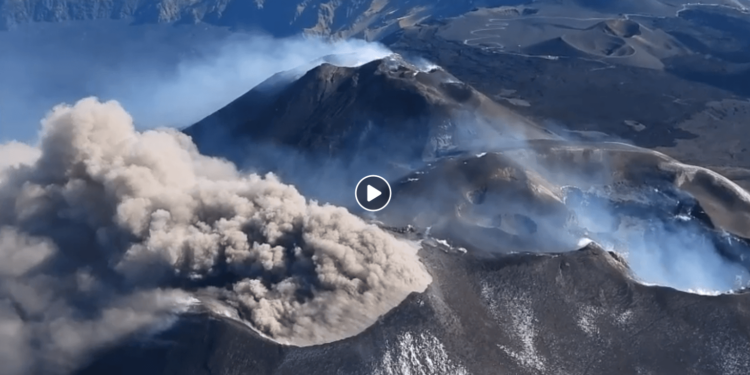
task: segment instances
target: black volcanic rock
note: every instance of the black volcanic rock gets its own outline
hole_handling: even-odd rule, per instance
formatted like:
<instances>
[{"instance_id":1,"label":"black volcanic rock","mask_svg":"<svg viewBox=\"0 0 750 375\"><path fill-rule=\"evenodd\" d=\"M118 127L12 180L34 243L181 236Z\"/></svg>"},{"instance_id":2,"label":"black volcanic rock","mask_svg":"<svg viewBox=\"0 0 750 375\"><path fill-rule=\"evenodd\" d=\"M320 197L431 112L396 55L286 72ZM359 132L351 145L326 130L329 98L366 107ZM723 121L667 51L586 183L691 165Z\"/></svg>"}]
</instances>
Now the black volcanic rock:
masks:
<instances>
[{"instance_id":1,"label":"black volcanic rock","mask_svg":"<svg viewBox=\"0 0 750 375\"><path fill-rule=\"evenodd\" d=\"M135 341L107 350L78 374L302 374L488 374L507 373L526 375L557 373L576 374L709 374L742 375L750 365L750 294L741 292L733 295L705 296L683 293L667 288L645 286L631 280L626 264L616 254L607 252L592 244L578 251L560 254L483 255L473 251L463 255L423 249L422 256L435 280L425 293L412 295L368 330L358 336L325 345L302 348L279 345L261 338L239 323L204 315L187 315L167 331L148 341Z\"/></svg>"}]
</instances>

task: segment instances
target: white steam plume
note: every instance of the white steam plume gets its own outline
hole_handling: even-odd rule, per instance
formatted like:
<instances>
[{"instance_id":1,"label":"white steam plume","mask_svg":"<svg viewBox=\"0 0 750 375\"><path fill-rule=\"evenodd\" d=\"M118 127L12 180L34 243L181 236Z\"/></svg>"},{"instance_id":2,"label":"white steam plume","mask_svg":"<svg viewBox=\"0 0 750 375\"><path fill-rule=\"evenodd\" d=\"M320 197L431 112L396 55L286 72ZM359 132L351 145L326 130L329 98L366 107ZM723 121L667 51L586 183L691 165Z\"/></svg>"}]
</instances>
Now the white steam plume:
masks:
<instances>
[{"instance_id":1,"label":"white steam plume","mask_svg":"<svg viewBox=\"0 0 750 375\"><path fill-rule=\"evenodd\" d=\"M36 162L6 170L0 189L0 360L5 374L40 373L63 373L81 365L91 351L164 322L172 314L202 298L236 308L238 315L264 334L279 341L299 345L319 344L359 333L412 292L423 291L432 279L417 258L415 248L340 208L306 201L294 187L281 183L275 176L242 175L229 162L201 155L188 137L174 130L135 132L131 118L118 103L88 98L70 106L57 106L45 120ZM12 149L28 148L4 145L2 155Z\"/></svg>"},{"instance_id":2,"label":"white steam plume","mask_svg":"<svg viewBox=\"0 0 750 375\"><path fill-rule=\"evenodd\" d=\"M503 155L517 163L527 170L537 172L553 185L576 188L584 195L572 200L572 195L566 196L566 204L576 216L573 231L585 233L578 243L579 249L594 241L604 247L622 254L636 278L646 283L669 287L688 292L729 292L750 286L750 276L746 264L728 257L703 223L690 215L667 212L676 208L677 200L669 194L680 190L696 198L715 226L746 238L747 219L745 214L750 196L745 190L721 175L703 168L680 163L664 154L630 145L609 142L587 143L567 140L551 147L531 143L525 147L503 151ZM662 170L661 181L647 174ZM488 138L497 145L502 141Z\"/></svg>"},{"instance_id":3,"label":"white steam plume","mask_svg":"<svg viewBox=\"0 0 750 375\"><path fill-rule=\"evenodd\" d=\"M358 66L393 53L382 44L355 40L338 40L333 42L320 38L305 36L278 39L262 35L236 36L228 41L211 57L204 60L188 60L180 63L175 76L162 80L157 79L158 85L145 91L143 87L151 87L148 83L135 87L132 93L118 93L114 96L127 108L133 106L139 110L133 116L141 121L147 119L145 126L166 124L177 126L189 125L228 104L274 74L302 67L305 72L320 64L320 59L329 55L339 55L334 64L341 66ZM153 103L178 103L181 108L178 112L173 106L154 106ZM149 77L140 76L139 81ZM317 65L310 62L317 60Z\"/></svg>"},{"instance_id":4,"label":"white steam plume","mask_svg":"<svg viewBox=\"0 0 750 375\"><path fill-rule=\"evenodd\" d=\"M141 129L165 126L180 127L191 125L224 106L276 73L301 67L312 68L309 63L328 55L343 55L334 61L336 65L355 66L386 56L391 53L383 44L355 40L330 40L307 36L276 38L260 33L237 33L226 35L216 30L182 30L174 27L148 31L155 33L152 38L142 35L144 26L128 26L126 30L102 28L100 37L87 36L82 42L79 34L92 31L87 29L73 35L15 32L0 36L0 47L3 51L0 67L0 122L0 141L7 139L31 140L35 137L36 126L11 127L7 124L35 124L52 105L92 95L105 99L117 99L137 120L136 126Z\"/></svg>"}]
</instances>

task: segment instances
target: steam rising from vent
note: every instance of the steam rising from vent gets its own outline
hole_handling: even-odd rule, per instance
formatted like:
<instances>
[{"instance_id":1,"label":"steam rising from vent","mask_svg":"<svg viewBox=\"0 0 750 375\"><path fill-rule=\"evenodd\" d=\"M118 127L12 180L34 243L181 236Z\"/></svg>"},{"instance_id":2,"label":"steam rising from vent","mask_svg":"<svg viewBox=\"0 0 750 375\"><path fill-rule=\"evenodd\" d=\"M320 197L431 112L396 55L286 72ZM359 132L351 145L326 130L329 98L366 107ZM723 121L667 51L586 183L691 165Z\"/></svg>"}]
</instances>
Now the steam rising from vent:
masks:
<instances>
[{"instance_id":1,"label":"steam rising from vent","mask_svg":"<svg viewBox=\"0 0 750 375\"><path fill-rule=\"evenodd\" d=\"M436 64L422 57L418 56L413 56L408 59L419 71L428 73L435 70L442 70L442 68Z\"/></svg>"},{"instance_id":2,"label":"steam rising from vent","mask_svg":"<svg viewBox=\"0 0 750 375\"><path fill-rule=\"evenodd\" d=\"M251 325L274 340L297 345L319 344L359 333L412 292L423 291L432 279L416 256L416 248L359 219L342 208L307 201L293 186L283 184L274 176L243 175L229 162L201 155L188 137L174 130L135 132L131 117L115 102L101 102L89 97L72 106L56 106L45 121L40 146L35 150L25 146L5 145L0 148L0 156L17 155L16 167L3 166L0 188L0 360L8 374L65 372L79 365L89 351L165 321L170 315L195 303L197 297L233 310Z\"/></svg>"}]
</instances>

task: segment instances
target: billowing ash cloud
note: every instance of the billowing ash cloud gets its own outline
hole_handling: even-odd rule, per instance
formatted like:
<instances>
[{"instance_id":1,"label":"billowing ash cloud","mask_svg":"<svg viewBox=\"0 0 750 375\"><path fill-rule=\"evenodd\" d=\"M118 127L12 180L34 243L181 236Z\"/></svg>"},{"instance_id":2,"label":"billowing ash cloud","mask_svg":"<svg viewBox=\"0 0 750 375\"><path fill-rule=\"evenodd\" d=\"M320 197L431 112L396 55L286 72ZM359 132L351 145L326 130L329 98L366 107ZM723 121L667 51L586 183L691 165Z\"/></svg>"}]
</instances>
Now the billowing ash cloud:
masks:
<instances>
[{"instance_id":1,"label":"billowing ash cloud","mask_svg":"<svg viewBox=\"0 0 750 375\"><path fill-rule=\"evenodd\" d=\"M32 164L39 158L40 154L39 149L23 143L13 141L5 144L0 144L0 182L2 181L4 173L12 168L14 169L21 165L27 165Z\"/></svg>"},{"instance_id":2,"label":"billowing ash cloud","mask_svg":"<svg viewBox=\"0 0 750 375\"><path fill-rule=\"evenodd\" d=\"M5 178L0 184L0 361L6 374L65 372L81 364L93 349L170 321L169 317L199 300L235 310L237 315L264 334L279 341L297 345L319 344L359 333L412 292L423 291L432 279L416 256L416 248L359 219L342 208L308 201L293 188L274 177L241 174L229 162L201 155L188 137L174 130L135 131L129 114L116 102L101 102L90 97L70 106L57 106L44 121L39 150L17 145L3 145L2 154L21 151L29 154L12 168L5 167Z\"/></svg>"}]
</instances>

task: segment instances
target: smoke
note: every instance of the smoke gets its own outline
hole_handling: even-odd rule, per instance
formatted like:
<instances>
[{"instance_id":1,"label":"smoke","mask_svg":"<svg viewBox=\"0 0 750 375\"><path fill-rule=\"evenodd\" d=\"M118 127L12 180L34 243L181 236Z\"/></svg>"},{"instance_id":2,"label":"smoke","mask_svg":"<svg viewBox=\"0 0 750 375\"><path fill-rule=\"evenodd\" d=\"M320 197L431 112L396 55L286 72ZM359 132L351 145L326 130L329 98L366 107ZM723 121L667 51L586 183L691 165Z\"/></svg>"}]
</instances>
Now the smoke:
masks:
<instances>
[{"instance_id":1,"label":"smoke","mask_svg":"<svg viewBox=\"0 0 750 375\"><path fill-rule=\"evenodd\" d=\"M628 145L613 143L587 143L563 141L550 148L532 144L524 150L509 151L504 153L528 169L536 171L552 182L564 188L565 205L575 214L577 226L587 235L579 244L585 244L592 239L607 248L623 254L635 276L646 283L672 287L684 291L726 292L747 286L750 281L747 262L742 261L750 249L739 239L712 227L717 224L738 224L745 214L731 212L741 203L747 204L747 192L724 177L712 172L702 180L690 178L690 184L684 182L698 167L681 164L662 154ZM733 207L717 207L716 200L727 199L731 195L736 202ZM701 213L704 206L710 213ZM698 192L705 192L700 195L690 195Z\"/></svg>"},{"instance_id":2,"label":"smoke","mask_svg":"<svg viewBox=\"0 0 750 375\"><path fill-rule=\"evenodd\" d=\"M339 207L308 201L292 186L283 184L273 175L242 174L226 161L201 155L188 136L171 129L136 132L130 115L116 102L87 98L71 106L57 105L44 121L38 149L11 143L0 148L2 155L13 154L17 158L13 168L6 167L0 189L0 362L7 374L36 373L64 373L82 364L93 350L169 322L175 315L202 300L219 311L229 310L263 334L278 341L295 345L313 345L339 339L359 333L412 292L423 291L432 280L416 256L416 246L395 238Z\"/></svg>"},{"instance_id":3,"label":"smoke","mask_svg":"<svg viewBox=\"0 0 750 375\"><path fill-rule=\"evenodd\" d=\"M444 70L440 66L428 60L421 56L407 54L403 57L412 64L421 72L425 73L429 73L435 70Z\"/></svg>"},{"instance_id":4,"label":"smoke","mask_svg":"<svg viewBox=\"0 0 750 375\"><path fill-rule=\"evenodd\" d=\"M52 29L28 30L22 29L0 34L0 47L4 51L0 66L0 141L11 139L29 141L35 139L39 121L50 107L61 102L72 102L82 97L95 96L106 100L115 99L132 113L138 129L167 126L172 127L188 126L226 105L275 73L298 68L305 70L312 68L311 62L333 54L347 56L334 62L338 65L356 66L387 55L391 52L381 44L355 40L330 41L322 38L299 36L280 39L260 33L232 33L209 26L187 28L168 26L120 26L116 23L95 26L73 25Z\"/></svg>"},{"instance_id":5,"label":"smoke","mask_svg":"<svg viewBox=\"0 0 750 375\"><path fill-rule=\"evenodd\" d=\"M32 164L39 158L40 154L39 149L20 142L11 141L5 144L0 144L0 182L2 182L4 173L20 166Z\"/></svg>"},{"instance_id":6,"label":"smoke","mask_svg":"<svg viewBox=\"0 0 750 375\"><path fill-rule=\"evenodd\" d=\"M411 218L419 217L430 221L424 224L439 227L437 215L423 215L436 209L448 217L454 209L471 227L452 233L453 239L472 243L476 247L493 251L513 251L517 248L532 251L557 251L582 247L592 240L626 257L633 275L640 281L690 292L712 293L736 290L750 285L750 247L744 239L733 236L746 237L748 193L724 177L701 168L678 163L665 155L627 144L564 139L540 140L520 133L498 134L487 131L473 146L472 151L496 151L498 155L465 156L457 161L441 160L442 170L419 172L429 174L446 173L447 177L417 185L429 189L429 200L425 202L411 195L406 202L394 194L394 205L407 207ZM518 170L513 180L518 182L502 181L498 177L509 166ZM525 220L535 228L531 233L521 233L517 230ZM425 177L414 173L409 184L420 184ZM456 191L479 195L481 199L457 196ZM560 198L563 208L544 204L554 200ZM462 125L467 126L471 120L458 118ZM460 171L446 172L460 165ZM522 214L524 220L512 222ZM507 236L498 240L497 232ZM441 208L447 202L454 206ZM416 191L407 189L407 195Z\"/></svg>"},{"instance_id":7,"label":"smoke","mask_svg":"<svg viewBox=\"0 0 750 375\"><path fill-rule=\"evenodd\" d=\"M583 205L570 204L579 219L579 224L601 245L610 250L620 253L626 260L635 277L644 283L665 286L688 292L704 291L709 292L725 292L735 290L745 286L750 282L750 273L741 263L730 260L723 255L715 242L720 239L695 218L688 215L669 216L660 211L659 205L668 205L672 202L657 202L669 198L655 194L651 198L654 207L638 209L638 213L627 213L614 207L610 201L598 201L593 196L585 198ZM581 244L586 244L589 240L582 240Z\"/></svg>"},{"instance_id":8,"label":"smoke","mask_svg":"<svg viewBox=\"0 0 750 375\"><path fill-rule=\"evenodd\" d=\"M698 228L681 227L662 222L656 222L647 230L638 229L622 230L620 234L628 236L626 254L629 265L638 278L648 283L672 287L679 290L693 292L698 291L725 292L735 290L745 286L750 282L750 275L744 267L721 256L714 244L702 235Z\"/></svg>"},{"instance_id":9,"label":"smoke","mask_svg":"<svg viewBox=\"0 0 750 375\"><path fill-rule=\"evenodd\" d=\"M330 55L343 56L334 62L341 66L357 66L392 53L384 45L358 40L342 40L331 42L321 38L299 36L283 39L278 39L259 34L249 35L239 34L229 39L206 58L183 61L178 65L175 75L163 80L157 80L158 84L154 85L148 83L153 77L138 75L140 84L130 91L112 90L103 94L115 98L127 108L134 108L131 112L139 122L139 126L186 126L198 121L229 103L275 73L296 69L306 71L316 66L323 57ZM156 106L152 103L180 103L176 106ZM317 64L310 63L317 60Z\"/></svg>"}]
</instances>

